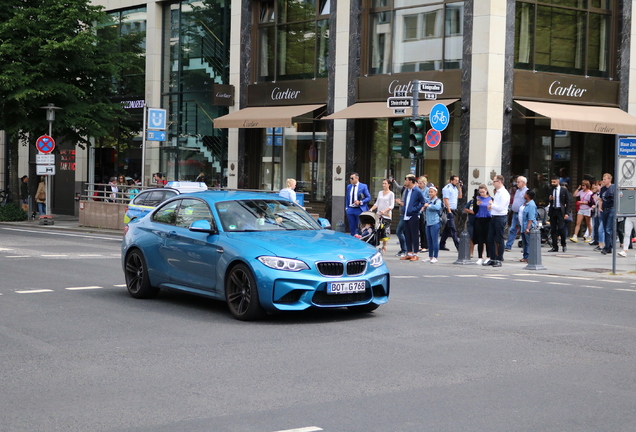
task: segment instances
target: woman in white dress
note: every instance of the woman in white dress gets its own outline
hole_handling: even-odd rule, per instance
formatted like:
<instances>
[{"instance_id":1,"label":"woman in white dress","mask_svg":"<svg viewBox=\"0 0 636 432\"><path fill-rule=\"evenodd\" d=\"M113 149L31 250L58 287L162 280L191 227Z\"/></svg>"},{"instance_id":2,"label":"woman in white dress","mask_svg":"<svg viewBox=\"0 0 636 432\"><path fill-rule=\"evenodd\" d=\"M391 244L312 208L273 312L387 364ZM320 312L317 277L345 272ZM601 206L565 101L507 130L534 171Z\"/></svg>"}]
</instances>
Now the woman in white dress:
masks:
<instances>
[{"instance_id":1,"label":"woman in white dress","mask_svg":"<svg viewBox=\"0 0 636 432\"><path fill-rule=\"evenodd\" d=\"M377 209L378 216L383 219L383 223L385 227L385 233L381 240L382 240L382 253L386 253L386 246L389 239L391 221L392 217L392 212L395 205L395 195L389 188L389 181L385 178L382 182L382 186L383 190L379 192L375 204L371 207L370 211L373 211Z\"/></svg>"}]
</instances>

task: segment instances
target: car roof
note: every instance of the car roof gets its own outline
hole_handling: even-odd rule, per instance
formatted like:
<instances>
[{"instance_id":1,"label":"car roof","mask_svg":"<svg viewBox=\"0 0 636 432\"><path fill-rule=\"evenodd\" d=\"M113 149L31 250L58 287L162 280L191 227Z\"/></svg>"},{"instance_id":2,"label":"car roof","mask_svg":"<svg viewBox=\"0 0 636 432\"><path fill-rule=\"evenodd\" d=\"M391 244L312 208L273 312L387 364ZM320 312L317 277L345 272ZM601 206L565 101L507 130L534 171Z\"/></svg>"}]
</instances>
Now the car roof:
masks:
<instances>
[{"instance_id":1,"label":"car roof","mask_svg":"<svg viewBox=\"0 0 636 432\"><path fill-rule=\"evenodd\" d=\"M242 200L251 200L274 199L283 201L287 199L282 197L276 192L255 192L233 191L202 191L204 192L189 193L180 195L181 199L185 196L194 196L202 198L211 203L216 202Z\"/></svg>"}]
</instances>

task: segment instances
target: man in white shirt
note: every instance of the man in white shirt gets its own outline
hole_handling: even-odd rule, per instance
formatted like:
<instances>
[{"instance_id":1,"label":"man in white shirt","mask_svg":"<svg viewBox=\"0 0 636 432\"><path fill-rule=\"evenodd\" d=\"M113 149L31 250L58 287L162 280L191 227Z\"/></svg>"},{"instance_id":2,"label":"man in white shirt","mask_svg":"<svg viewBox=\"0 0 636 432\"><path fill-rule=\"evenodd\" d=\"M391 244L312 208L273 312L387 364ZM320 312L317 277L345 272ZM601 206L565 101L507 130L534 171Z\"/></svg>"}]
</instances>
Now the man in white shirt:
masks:
<instances>
[{"instance_id":1,"label":"man in white shirt","mask_svg":"<svg viewBox=\"0 0 636 432\"><path fill-rule=\"evenodd\" d=\"M505 247L505 251L510 251L516 238L517 232L519 229L519 210L521 206L525 204L525 194L528 189L527 184L527 178L523 176L518 176L516 180L517 187L511 208L513 215L507 241Z\"/></svg>"},{"instance_id":2,"label":"man in white shirt","mask_svg":"<svg viewBox=\"0 0 636 432\"><path fill-rule=\"evenodd\" d=\"M451 175L448 183L442 190L444 209L447 213L447 222L441 235L439 245L441 250L449 251L449 250L446 246L446 240L450 237L452 238L457 250L459 249L458 244L457 232L455 224L455 216L457 212L457 207L458 199L462 199L462 190L463 186L460 181L458 175Z\"/></svg>"},{"instance_id":3,"label":"man in white shirt","mask_svg":"<svg viewBox=\"0 0 636 432\"><path fill-rule=\"evenodd\" d=\"M493 180L495 190L495 194L488 208L492 215L489 227L487 246L488 255L490 259L482 265L489 265L495 267L501 267L503 259L505 244L505 227L507 220L508 210L510 202L510 195L504 186L504 177L498 174Z\"/></svg>"}]
</instances>

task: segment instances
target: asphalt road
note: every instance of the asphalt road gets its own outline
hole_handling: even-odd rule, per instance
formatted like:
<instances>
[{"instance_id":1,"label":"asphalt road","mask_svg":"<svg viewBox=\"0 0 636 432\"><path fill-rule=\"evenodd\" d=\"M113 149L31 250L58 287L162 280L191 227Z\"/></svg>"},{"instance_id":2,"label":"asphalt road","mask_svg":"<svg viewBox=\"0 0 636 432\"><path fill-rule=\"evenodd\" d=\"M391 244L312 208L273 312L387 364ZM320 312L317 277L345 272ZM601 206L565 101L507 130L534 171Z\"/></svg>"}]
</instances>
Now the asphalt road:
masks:
<instances>
[{"instance_id":1,"label":"asphalt road","mask_svg":"<svg viewBox=\"0 0 636 432\"><path fill-rule=\"evenodd\" d=\"M494 273L485 268L403 262L389 258L392 275L391 301L370 315L356 316L344 310L277 315L253 324L234 320L223 303L165 291L155 300L136 300L126 294L119 256L119 237L107 235L45 232L35 229L12 228L0 225L0 431L211 431L272 432L285 430L345 432L394 431L632 431L636 418L633 408L636 391L635 335L636 283L599 277L581 278L522 272Z\"/></svg>"}]
</instances>

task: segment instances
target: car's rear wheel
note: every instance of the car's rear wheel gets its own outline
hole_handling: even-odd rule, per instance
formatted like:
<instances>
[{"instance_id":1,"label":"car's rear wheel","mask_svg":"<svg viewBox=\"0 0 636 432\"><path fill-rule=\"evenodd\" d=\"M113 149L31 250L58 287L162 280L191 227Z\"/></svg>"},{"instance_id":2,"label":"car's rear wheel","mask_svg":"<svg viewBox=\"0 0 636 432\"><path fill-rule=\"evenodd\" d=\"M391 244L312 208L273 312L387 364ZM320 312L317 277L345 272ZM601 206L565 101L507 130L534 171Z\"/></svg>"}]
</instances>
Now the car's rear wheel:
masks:
<instances>
[{"instance_id":1,"label":"car's rear wheel","mask_svg":"<svg viewBox=\"0 0 636 432\"><path fill-rule=\"evenodd\" d=\"M368 304L356 306L349 306L348 309L353 312L356 313L369 313L375 310L380 306L374 303L368 303Z\"/></svg>"},{"instance_id":2,"label":"car's rear wheel","mask_svg":"<svg viewBox=\"0 0 636 432\"><path fill-rule=\"evenodd\" d=\"M256 281L250 269L245 264L237 264L230 272L227 277L225 283L225 290L226 298L230 311L237 319L246 321L257 319L265 315L265 311L260 304L259 299Z\"/></svg>"},{"instance_id":3,"label":"car's rear wheel","mask_svg":"<svg viewBox=\"0 0 636 432\"><path fill-rule=\"evenodd\" d=\"M141 251L135 249L127 255L125 263L125 278L128 291L132 297L139 298L150 298L156 296L160 289L151 286L146 263Z\"/></svg>"}]
</instances>

